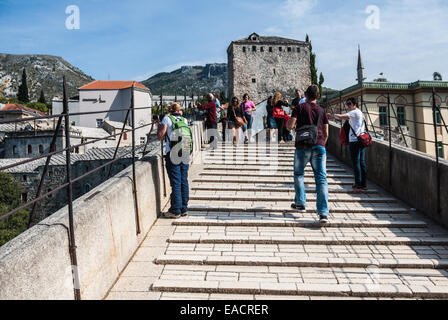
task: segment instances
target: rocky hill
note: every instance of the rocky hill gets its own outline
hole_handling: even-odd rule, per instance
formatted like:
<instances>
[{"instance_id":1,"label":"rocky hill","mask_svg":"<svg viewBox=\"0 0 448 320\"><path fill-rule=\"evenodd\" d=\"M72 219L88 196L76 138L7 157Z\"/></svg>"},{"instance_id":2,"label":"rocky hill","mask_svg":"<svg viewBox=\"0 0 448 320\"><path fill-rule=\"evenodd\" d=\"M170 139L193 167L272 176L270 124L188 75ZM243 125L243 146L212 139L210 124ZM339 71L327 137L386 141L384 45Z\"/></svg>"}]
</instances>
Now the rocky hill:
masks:
<instances>
[{"instance_id":1,"label":"rocky hill","mask_svg":"<svg viewBox=\"0 0 448 320\"><path fill-rule=\"evenodd\" d=\"M184 94L185 90L187 94L195 93L193 94L201 93L227 91L228 76L227 65L228 64L223 63L219 64L208 64L205 66L184 66L179 69L172 72L166 72L157 74L150 78L142 82L146 86L151 89L152 93L157 95L162 93L166 95Z\"/></svg>"},{"instance_id":2,"label":"rocky hill","mask_svg":"<svg viewBox=\"0 0 448 320\"><path fill-rule=\"evenodd\" d=\"M19 85L21 84L21 79L23 68L26 69L30 99L33 100L38 100L41 89L43 89L48 103L56 95L62 95L62 76L66 75L68 92L69 96L77 95L77 88L94 80L94 79L72 65L62 58L57 56L43 55L20 55L0 54L0 88L8 79L9 82L2 94L7 97L15 97L17 93Z\"/></svg>"}]
</instances>

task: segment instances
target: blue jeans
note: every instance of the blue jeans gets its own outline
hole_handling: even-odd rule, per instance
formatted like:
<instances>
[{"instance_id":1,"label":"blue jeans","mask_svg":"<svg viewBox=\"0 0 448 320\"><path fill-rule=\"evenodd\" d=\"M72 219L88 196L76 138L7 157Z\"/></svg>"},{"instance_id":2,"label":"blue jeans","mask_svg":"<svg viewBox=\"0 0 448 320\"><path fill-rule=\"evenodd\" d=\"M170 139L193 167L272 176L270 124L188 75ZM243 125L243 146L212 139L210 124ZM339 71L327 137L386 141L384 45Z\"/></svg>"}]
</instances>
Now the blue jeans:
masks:
<instances>
[{"instance_id":1,"label":"blue jeans","mask_svg":"<svg viewBox=\"0 0 448 320\"><path fill-rule=\"evenodd\" d=\"M315 147L304 149L296 149L295 153L294 168L294 174L295 200L295 204L299 206L306 206L306 194L304 182L305 169L309 161L313 169L315 179L317 195L317 201L316 205L318 214L324 216L329 216L328 197L328 187L326 169L326 162L327 158L326 153L326 149L322 146L315 146Z\"/></svg>"},{"instance_id":2,"label":"blue jeans","mask_svg":"<svg viewBox=\"0 0 448 320\"><path fill-rule=\"evenodd\" d=\"M246 132L247 130L251 130L252 128L254 118L252 116L252 112L246 112L244 115L245 118L247 122L247 126L246 123L243 127L243 132Z\"/></svg>"},{"instance_id":3,"label":"blue jeans","mask_svg":"<svg viewBox=\"0 0 448 320\"><path fill-rule=\"evenodd\" d=\"M168 211L174 214L179 215L188 211L189 193L189 187L188 176L189 164L181 163L177 165L173 164L170 158L170 152L166 156L166 166L172 190L171 197L171 207Z\"/></svg>"},{"instance_id":4,"label":"blue jeans","mask_svg":"<svg viewBox=\"0 0 448 320\"><path fill-rule=\"evenodd\" d=\"M367 168L365 159L366 153L366 148L358 142L350 142L349 147L351 155L355 177L355 185L361 187L367 187Z\"/></svg>"}]
</instances>

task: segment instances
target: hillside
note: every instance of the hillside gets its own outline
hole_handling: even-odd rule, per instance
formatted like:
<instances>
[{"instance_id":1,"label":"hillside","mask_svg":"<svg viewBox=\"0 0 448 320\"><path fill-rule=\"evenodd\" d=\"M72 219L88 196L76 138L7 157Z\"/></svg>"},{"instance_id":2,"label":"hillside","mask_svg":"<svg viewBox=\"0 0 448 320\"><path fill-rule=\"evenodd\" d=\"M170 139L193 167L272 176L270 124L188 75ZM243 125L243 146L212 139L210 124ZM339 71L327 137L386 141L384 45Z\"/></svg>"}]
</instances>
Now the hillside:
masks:
<instances>
[{"instance_id":1,"label":"hillside","mask_svg":"<svg viewBox=\"0 0 448 320\"><path fill-rule=\"evenodd\" d=\"M166 72L157 74L150 78L142 82L145 85L151 89L152 93L158 95L162 93L166 95L184 94L185 90L188 95L193 94L211 92L216 92L227 91L227 78L228 80L227 64L224 63L220 64L208 64L205 66L184 66L179 69L172 72Z\"/></svg>"},{"instance_id":2,"label":"hillside","mask_svg":"<svg viewBox=\"0 0 448 320\"><path fill-rule=\"evenodd\" d=\"M7 97L15 97L21 82L22 70L26 69L30 99L38 100L41 89L43 89L48 103L54 96L62 94L62 76L66 75L68 92L69 96L77 95L77 88L85 84L94 80L94 79L72 65L62 58L57 56L43 55L20 55L0 54L0 87L8 80L10 81L2 94Z\"/></svg>"}]
</instances>

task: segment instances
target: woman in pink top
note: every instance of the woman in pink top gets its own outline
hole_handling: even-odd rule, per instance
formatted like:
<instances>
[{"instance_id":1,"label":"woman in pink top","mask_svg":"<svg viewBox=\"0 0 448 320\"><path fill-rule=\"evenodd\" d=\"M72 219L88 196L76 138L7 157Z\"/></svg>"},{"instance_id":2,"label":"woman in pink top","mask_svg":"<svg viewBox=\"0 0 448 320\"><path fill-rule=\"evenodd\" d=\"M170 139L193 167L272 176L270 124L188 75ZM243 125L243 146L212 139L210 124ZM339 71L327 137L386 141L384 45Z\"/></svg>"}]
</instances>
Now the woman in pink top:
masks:
<instances>
[{"instance_id":1,"label":"woman in pink top","mask_svg":"<svg viewBox=\"0 0 448 320\"><path fill-rule=\"evenodd\" d=\"M253 139L251 135L252 126L254 118L254 114L252 113L257 110L253 101L250 101L249 95L247 93L243 95L243 101L241 105L242 110L245 118L247 122L247 128L246 125L243 127L243 131L245 135L245 139L244 143L246 144L249 142L248 135L247 131L249 131L249 135L251 136L251 142L253 142Z\"/></svg>"}]
</instances>

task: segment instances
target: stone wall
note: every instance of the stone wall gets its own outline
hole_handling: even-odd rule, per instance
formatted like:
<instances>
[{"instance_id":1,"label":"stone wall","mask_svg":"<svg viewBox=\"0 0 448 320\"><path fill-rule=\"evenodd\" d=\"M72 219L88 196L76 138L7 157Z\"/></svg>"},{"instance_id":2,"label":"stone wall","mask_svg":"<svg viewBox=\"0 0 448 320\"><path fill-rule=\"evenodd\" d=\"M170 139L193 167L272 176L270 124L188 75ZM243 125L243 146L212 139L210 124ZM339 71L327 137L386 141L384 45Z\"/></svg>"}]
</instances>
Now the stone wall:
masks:
<instances>
[{"instance_id":1,"label":"stone wall","mask_svg":"<svg viewBox=\"0 0 448 320\"><path fill-rule=\"evenodd\" d=\"M440 214L437 209L437 177L436 162L435 158L424 153L396 145L393 145L390 151L388 143L378 139L374 139L374 144L367 149L366 157L368 172L368 178L376 183L396 197L440 223L448 228L448 161L441 160L440 166L441 206ZM331 122L327 149L335 156L342 161L351 166L350 153L348 147L342 147L339 141L339 134L340 126ZM391 177L389 174L389 158L391 154Z\"/></svg>"},{"instance_id":2,"label":"stone wall","mask_svg":"<svg viewBox=\"0 0 448 320\"><path fill-rule=\"evenodd\" d=\"M256 104L261 102L278 90L291 99L295 97L294 90L297 88L301 89L303 93L311 83L310 62L310 53L309 48L306 44L282 45L265 44L261 42L252 44L256 47L256 51L252 51L252 45L231 43L228 53L229 77L229 98L236 96L241 100L244 93L248 93L251 98ZM269 47L272 47L272 52L269 52ZM278 51L281 46L283 51ZM245 46L246 52L242 51ZM263 52L260 51L263 46ZM291 51L287 50L291 47Z\"/></svg>"},{"instance_id":3,"label":"stone wall","mask_svg":"<svg viewBox=\"0 0 448 320\"><path fill-rule=\"evenodd\" d=\"M74 219L81 293L83 299L100 299L104 298L156 220L161 211L170 199L163 196L163 174L165 177L169 196L169 182L166 172L162 170L160 154L138 162L136 167L139 220L142 232L136 235L136 219L131 180L132 168L127 169L78 199L74 203ZM20 235L0 248L0 300L11 299L73 299L74 295L71 271L71 264L68 247L68 216L66 206L48 218ZM197 159L204 136L204 126L202 122L196 122L193 126L195 145L193 159Z\"/></svg>"}]
</instances>

